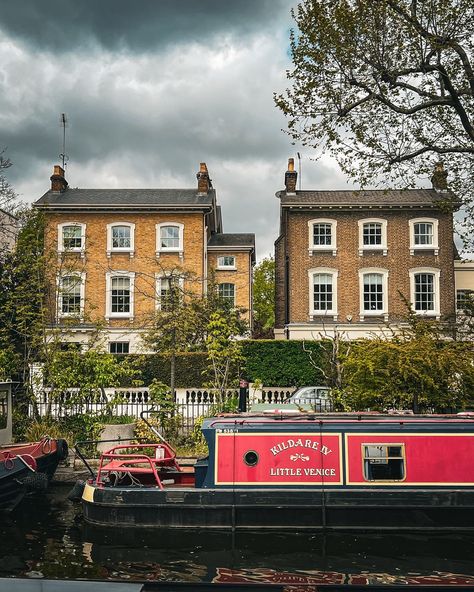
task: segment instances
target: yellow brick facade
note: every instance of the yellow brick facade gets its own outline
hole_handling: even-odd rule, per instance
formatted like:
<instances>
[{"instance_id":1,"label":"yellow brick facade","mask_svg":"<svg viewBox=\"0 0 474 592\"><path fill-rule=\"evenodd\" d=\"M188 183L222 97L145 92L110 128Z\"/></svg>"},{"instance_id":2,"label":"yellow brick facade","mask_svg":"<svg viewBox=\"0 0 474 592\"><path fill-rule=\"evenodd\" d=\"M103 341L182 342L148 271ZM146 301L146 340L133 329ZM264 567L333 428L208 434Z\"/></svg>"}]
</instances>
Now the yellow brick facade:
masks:
<instances>
[{"instance_id":1,"label":"yellow brick facade","mask_svg":"<svg viewBox=\"0 0 474 592\"><path fill-rule=\"evenodd\" d=\"M244 315L249 321L252 299L252 262L250 252L236 252L223 249L218 251L214 250L208 254L208 261L209 277L213 276L216 284L228 283L235 286L235 306L246 311ZM227 256L235 257L235 269L227 270L220 268L218 264L218 258Z\"/></svg>"},{"instance_id":2,"label":"yellow brick facade","mask_svg":"<svg viewBox=\"0 0 474 592\"><path fill-rule=\"evenodd\" d=\"M251 323L252 285L252 267L255 259L253 240L241 247L233 245L218 251L209 245L210 240L246 240L254 235L225 235L222 231L220 208L216 206L215 193L208 178L206 165L201 165L197 190L152 190L165 204L151 202L149 207L140 202L135 209L127 203L117 208L110 204L124 199L111 189L109 202L100 195L101 190L91 190L92 199L85 190L68 190L61 167L56 167L51 179L53 188L34 205L43 210L46 222L45 239L45 250L50 256L49 269L52 299L50 306L50 317L53 325L60 326L68 325L66 341L86 342L93 325L100 325L106 342L125 341L130 344L130 352L144 351L141 336L153 323L155 314L160 302L160 278L176 277L183 292L204 296L212 282L233 284L235 288L235 306L244 309L247 320ZM68 316L61 308L62 291L59 285L60 278L81 277L81 314ZM112 309L112 281L118 277L126 278L129 285L130 310L122 313ZM131 242L123 252L112 246L112 229L114 225L129 227ZM163 249L160 240L160 225L173 226L179 230L179 245ZM63 226L71 226L81 229L81 245L77 250L65 248ZM218 256L229 255L235 258L235 270L218 270ZM130 190L130 200L143 199L144 190Z\"/></svg>"}]
</instances>

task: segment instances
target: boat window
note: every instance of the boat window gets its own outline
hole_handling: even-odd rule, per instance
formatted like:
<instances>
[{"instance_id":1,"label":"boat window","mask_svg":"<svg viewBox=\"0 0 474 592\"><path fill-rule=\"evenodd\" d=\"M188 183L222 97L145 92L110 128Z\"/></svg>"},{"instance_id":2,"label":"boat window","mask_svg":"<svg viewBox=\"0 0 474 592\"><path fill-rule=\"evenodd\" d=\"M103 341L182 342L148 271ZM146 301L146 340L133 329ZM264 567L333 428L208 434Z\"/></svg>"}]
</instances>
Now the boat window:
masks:
<instances>
[{"instance_id":1,"label":"boat window","mask_svg":"<svg viewBox=\"0 0 474 592\"><path fill-rule=\"evenodd\" d=\"M258 462L259 458L257 453L256 452L251 450L252 451L247 451L244 456L244 462L249 466L255 466Z\"/></svg>"},{"instance_id":2,"label":"boat window","mask_svg":"<svg viewBox=\"0 0 474 592\"><path fill-rule=\"evenodd\" d=\"M8 391L0 391L0 429L4 429L7 427L8 419Z\"/></svg>"},{"instance_id":3,"label":"boat window","mask_svg":"<svg viewBox=\"0 0 474 592\"><path fill-rule=\"evenodd\" d=\"M405 465L404 444L363 444L364 479L368 481L399 481L405 479Z\"/></svg>"}]
</instances>

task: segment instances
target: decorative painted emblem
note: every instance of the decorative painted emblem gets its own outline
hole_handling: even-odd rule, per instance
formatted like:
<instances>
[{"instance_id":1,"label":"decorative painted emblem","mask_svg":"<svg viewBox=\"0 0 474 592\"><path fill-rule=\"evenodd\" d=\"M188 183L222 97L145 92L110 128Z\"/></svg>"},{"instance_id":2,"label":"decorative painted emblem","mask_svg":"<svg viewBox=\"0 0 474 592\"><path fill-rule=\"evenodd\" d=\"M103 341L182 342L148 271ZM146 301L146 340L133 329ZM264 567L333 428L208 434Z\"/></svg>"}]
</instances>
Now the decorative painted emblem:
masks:
<instances>
[{"instance_id":1,"label":"decorative painted emblem","mask_svg":"<svg viewBox=\"0 0 474 592\"><path fill-rule=\"evenodd\" d=\"M290 456L290 460L296 462L294 461L300 460L304 462L306 462L310 460L310 457L306 455L297 453Z\"/></svg>"}]
</instances>

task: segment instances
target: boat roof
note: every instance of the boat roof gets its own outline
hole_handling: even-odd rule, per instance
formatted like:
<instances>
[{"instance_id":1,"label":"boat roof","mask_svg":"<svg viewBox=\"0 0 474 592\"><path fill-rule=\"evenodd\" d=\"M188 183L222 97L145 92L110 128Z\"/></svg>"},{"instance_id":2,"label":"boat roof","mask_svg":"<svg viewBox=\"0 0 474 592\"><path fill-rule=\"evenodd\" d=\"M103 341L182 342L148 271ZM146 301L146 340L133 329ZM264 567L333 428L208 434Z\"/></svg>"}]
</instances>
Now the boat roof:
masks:
<instances>
[{"instance_id":1,"label":"boat roof","mask_svg":"<svg viewBox=\"0 0 474 592\"><path fill-rule=\"evenodd\" d=\"M218 429L225 425L229 425L242 427L261 426L280 428L289 425L325 425L334 424L383 426L398 424L437 425L470 424L474 425L474 412L466 412L455 414L415 414L407 412L382 413L374 412L326 413L319 413L279 410L272 410L268 412L231 414L227 413L220 414L213 418L207 418L202 426L209 429Z\"/></svg>"}]
</instances>

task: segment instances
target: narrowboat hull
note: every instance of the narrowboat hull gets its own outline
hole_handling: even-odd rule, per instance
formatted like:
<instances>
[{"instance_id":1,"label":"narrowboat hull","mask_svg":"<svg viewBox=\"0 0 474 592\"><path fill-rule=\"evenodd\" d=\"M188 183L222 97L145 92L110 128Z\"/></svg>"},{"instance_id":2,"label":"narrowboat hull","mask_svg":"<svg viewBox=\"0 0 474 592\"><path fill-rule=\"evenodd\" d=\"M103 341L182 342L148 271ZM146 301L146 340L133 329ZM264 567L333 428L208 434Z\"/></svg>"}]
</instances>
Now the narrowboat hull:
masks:
<instances>
[{"instance_id":1,"label":"narrowboat hull","mask_svg":"<svg viewBox=\"0 0 474 592\"><path fill-rule=\"evenodd\" d=\"M155 444L156 454L147 456L141 443L133 454L121 445L102 455L97 475L86 484L82 498L85 520L99 525L175 528L313 530L350 529L438 530L447 529L474 529L474 416L393 416L350 414L315 415L302 414L298 416L225 415L203 421L203 432L209 448L209 456L197 462L191 474L179 466L169 444Z\"/></svg>"},{"instance_id":2,"label":"narrowboat hull","mask_svg":"<svg viewBox=\"0 0 474 592\"><path fill-rule=\"evenodd\" d=\"M368 489L335 490L317 491L304 489L282 490L257 489L247 490L195 489L101 488L86 484L82 500L84 516L89 523L121 527L198 528L228 530L268 529L313 530L361 529L366 530L415 530L474 529L474 491L463 490L423 489L397 491Z\"/></svg>"},{"instance_id":3,"label":"narrowboat hull","mask_svg":"<svg viewBox=\"0 0 474 592\"><path fill-rule=\"evenodd\" d=\"M19 504L27 492L36 489L44 489L53 477L58 465L67 455L67 443L63 440L48 440L38 442L12 445L0 447L0 510L12 511Z\"/></svg>"},{"instance_id":4,"label":"narrowboat hull","mask_svg":"<svg viewBox=\"0 0 474 592\"><path fill-rule=\"evenodd\" d=\"M27 491L24 481L33 473L32 469L24 462L21 459L15 458L8 461L4 461L0 462L0 511L8 511L12 510L20 503Z\"/></svg>"}]
</instances>

